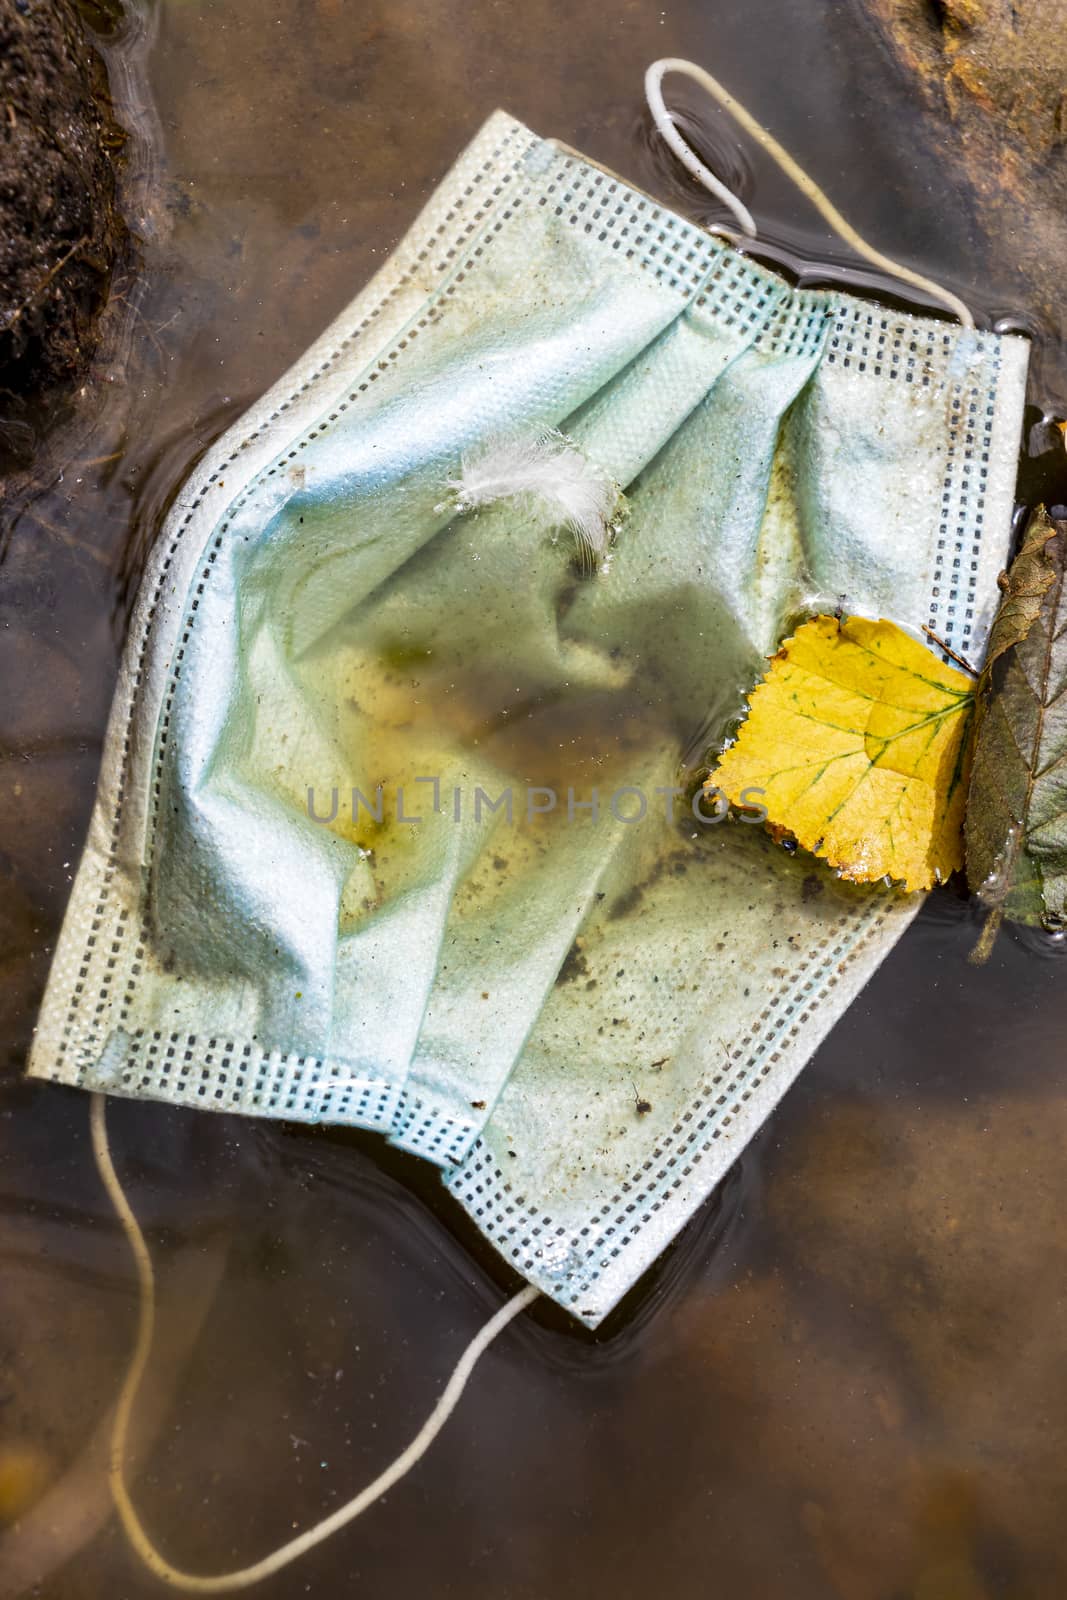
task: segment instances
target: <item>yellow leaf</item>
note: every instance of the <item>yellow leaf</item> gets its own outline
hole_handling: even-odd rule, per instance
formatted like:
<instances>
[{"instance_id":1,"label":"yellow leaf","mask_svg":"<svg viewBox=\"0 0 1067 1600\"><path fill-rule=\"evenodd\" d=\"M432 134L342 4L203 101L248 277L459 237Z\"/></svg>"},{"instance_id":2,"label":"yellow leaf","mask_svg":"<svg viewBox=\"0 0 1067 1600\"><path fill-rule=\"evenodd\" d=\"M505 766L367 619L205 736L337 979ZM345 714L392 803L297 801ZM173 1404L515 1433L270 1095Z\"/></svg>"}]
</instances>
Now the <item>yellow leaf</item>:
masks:
<instances>
[{"instance_id":1,"label":"yellow leaf","mask_svg":"<svg viewBox=\"0 0 1067 1600\"><path fill-rule=\"evenodd\" d=\"M924 889L962 866L962 822L969 776L974 689L971 681L888 621L818 616L801 627L780 648L762 682L750 696L748 719L706 783L742 806L756 798L744 790L761 789L769 825L790 831L803 847L825 858L843 877L857 881L900 880L909 889Z\"/></svg>"}]
</instances>

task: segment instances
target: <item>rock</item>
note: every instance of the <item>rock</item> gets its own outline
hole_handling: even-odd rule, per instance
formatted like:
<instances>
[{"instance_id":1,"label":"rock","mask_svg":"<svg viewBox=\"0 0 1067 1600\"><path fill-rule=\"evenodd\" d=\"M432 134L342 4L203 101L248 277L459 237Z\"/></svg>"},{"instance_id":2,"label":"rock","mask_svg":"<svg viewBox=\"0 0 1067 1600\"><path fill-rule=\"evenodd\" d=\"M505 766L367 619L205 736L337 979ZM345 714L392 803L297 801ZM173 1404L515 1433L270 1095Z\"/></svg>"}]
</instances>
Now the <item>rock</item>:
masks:
<instances>
[{"instance_id":1,"label":"rock","mask_svg":"<svg viewBox=\"0 0 1067 1600\"><path fill-rule=\"evenodd\" d=\"M73 0L0 0L0 450L26 449L43 409L84 376L94 347L94 332L126 234L117 209L113 157L124 137L111 119L105 70L82 25Z\"/></svg>"},{"instance_id":2,"label":"rock","mask_svg":"<svg viewBox=\"0 0 1067 1600\"><path fill-rule=\"evenodd\" d=\"M1008 4L1006 0L862 0L865 9L912 80L917 83L929 108L947 123L943 159L968 181L988 252L1002 282L1011 283L1029 317L1057 329L1062 311L1061 265L1067 244L1067 37L1060 0L1032 0L1026 5ZM1061 363L1048 381L1054 392L1045 396L1062 406L1067 400L1067 377Z\"/></svg>"},{"instance_id":3,"label":"rock","mask_svg":"<svg viewBox=\"0 0 1067 1600\"><path fill-rule=\"evenodd\" d=\"M1067 140L1067 40L1059 0L1032 0L1027 6L1010 6L998 0L868 0L872 11L882 24L898 55L917 77L934 103L942 99L956 123L973 123L976 132L984 131L1000 150L1009 175L1022 163L1044 160Z\"/></svg>"}]
</instances>

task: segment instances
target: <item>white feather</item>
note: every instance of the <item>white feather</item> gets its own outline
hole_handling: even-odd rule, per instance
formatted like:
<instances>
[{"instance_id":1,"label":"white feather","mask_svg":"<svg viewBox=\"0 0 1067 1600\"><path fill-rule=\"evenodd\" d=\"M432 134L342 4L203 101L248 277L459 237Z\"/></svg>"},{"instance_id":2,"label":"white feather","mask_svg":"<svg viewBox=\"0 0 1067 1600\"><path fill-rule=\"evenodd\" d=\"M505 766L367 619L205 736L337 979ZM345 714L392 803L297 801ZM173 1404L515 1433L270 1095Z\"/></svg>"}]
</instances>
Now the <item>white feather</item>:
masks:
<instances>
[{"instance_id":1,"label":"white feather","mask_svg":"<svg viewBox=\"0 0 1067 1600\"><path fill-rule=\"evenodd\" d=\"M583 559L595 566L603 564L612 532L620 517L621 498L618 486L561 433L551 430L525 438L491 441L479 451L463 456L460 477L448 480L460 512L479 509L505 499L520 499L549 526L569 530Z\"/></svg>"}]
</instances>

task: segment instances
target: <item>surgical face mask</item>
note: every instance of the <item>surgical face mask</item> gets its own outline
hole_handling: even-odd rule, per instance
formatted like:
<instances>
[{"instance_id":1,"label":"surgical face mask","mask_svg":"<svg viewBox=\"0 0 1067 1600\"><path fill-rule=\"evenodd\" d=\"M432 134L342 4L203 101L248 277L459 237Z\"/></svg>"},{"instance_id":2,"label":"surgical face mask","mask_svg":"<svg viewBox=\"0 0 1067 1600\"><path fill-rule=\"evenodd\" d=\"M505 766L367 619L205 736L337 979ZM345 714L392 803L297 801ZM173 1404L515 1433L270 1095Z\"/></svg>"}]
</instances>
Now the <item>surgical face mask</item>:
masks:
<instances>
[{"instance_id":1,"label":"surgical face mask","mask_svg":"<svg viewBox=\"0 0 1067 1600\"><path fill-rule=\"evenodd\" d=\"M518 1273L594 1327L700 1205L916 913L917 897L843 884L814 860L788 856L756 826L695 815L688 796L703 750L716 747L805 592L936 635L972 661L980 660L1006 558L1027 353L1025 341L893 311L833 291L803 292L611 175L495 113L376 278L288 375L218 443L179 495L150 559L124 656L93 819L45 1000L29 1070L41 1078L206 1109L369 1128L440 1166L444 1183Z\"/></svg>"},{"instance_id":2,"label":"surgical face mask","mask_svg":"<svg viewBox=\"0 0 1067 1600\"><path fill-rule=\"evenodd\" d=\"M836 292L802 292L603 171L498 113L482 129L386 267L301 362L216 446L179 495L151 557L127 644L88 841L50 979L29 1070L91 1089L97 1163L132 1248L141 1286L140 1333L114 1416L109 1475L126 1536L157 1576L185 1592L228 1593L270 1576L360 1514L413 1466L447 1420L479 1356L540 1291L595 1327L700 1205L915 914L919 897L843 884L815 860L788 856L758 828L690 804L704 750L714 749L805 595L937 634L950 649L980 661L1007 552L1027 353L1025 342L887 310ZM123 1477L127 1430L152 1339L153 1268L106 1143L103 1095L145 1096L207 1109L367 1127L440 1166L443 1181L527 1284L481 1330L410 1448L354 1500L248 1569L201 1579L171 1566L143 1529ZM669 61L649 69L648 100L663 135L751 234L752 217L683 144L662 102L665 69L696 75L783 165L855 250L971 320L957 298L869 248L761 128L701 70Z\"/></svg>"}]
</instances>

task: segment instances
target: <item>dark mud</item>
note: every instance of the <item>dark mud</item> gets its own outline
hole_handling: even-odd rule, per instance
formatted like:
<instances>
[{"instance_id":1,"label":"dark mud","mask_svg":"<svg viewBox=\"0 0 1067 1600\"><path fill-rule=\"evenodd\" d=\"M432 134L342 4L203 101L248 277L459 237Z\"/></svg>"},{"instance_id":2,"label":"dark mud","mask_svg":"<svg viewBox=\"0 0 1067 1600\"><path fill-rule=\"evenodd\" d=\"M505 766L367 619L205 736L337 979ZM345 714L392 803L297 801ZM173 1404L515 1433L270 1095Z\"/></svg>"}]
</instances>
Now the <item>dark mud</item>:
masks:
<instances>
[{"instance_id":1,"label":"dark mud","mask_svg":"<svg viewBox=\"0 0 1067 1600\"><path fill-rule=\"evenodd\" d=\"M85 376L96 344L96 328L128 236L116 202L115 158L125 139L112 116L106 71L71 0L0 0L0 467L31 455L36 433L53 405Z\"/></svg>"}]
</instances>

